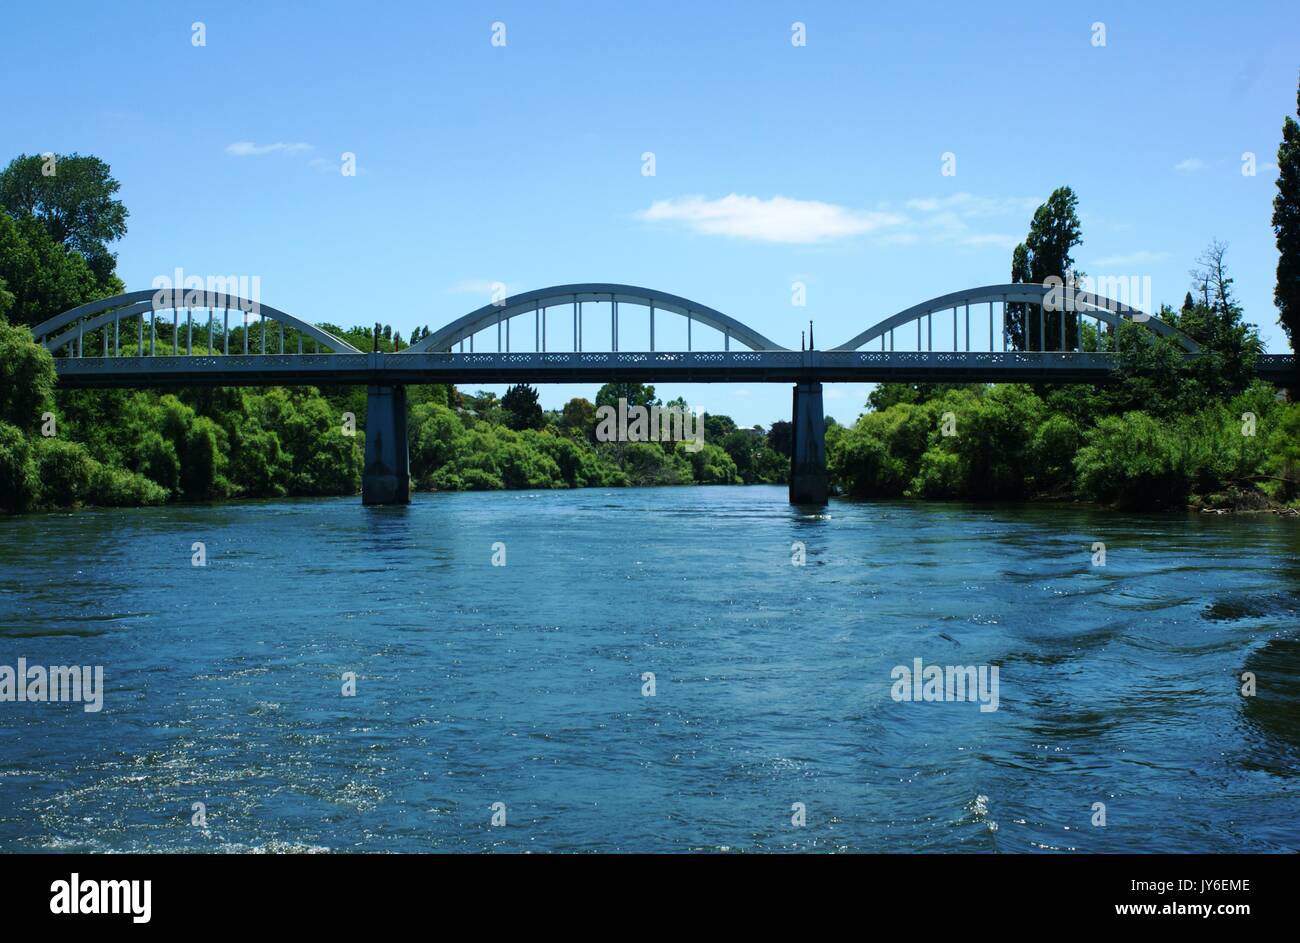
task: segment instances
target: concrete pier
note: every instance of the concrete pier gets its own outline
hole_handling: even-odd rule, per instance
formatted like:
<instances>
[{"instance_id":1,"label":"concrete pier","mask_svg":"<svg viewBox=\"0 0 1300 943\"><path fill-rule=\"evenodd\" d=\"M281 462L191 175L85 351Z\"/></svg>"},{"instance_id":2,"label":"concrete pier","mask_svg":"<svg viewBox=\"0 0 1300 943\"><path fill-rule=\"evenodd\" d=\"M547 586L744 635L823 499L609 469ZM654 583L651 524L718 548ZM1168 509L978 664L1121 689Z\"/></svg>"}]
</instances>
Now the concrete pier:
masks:
<instances>
[{"instance_id":1,"label":"concrete pier","mask_svg":"<svg viewBox=\"0 0 1300 943\"><path fill-rule=\"evenodd\" d=\"M365 427L365 453L362 484L363 505L388 505L407 504L410 500L410 481L405 386L369 385Z\"/></svg>"},{"instance_id":2,"label":"concrete pier","mask_svg":"<svg viewBox=\"0 0 1300 943\"><path fill-rule=\"evenodd\" d=\"M826 464L825 431L822 384L817 382L800 382L794 387L792 413L792 448L789 487L789 503L801 505L826 505L829 495L829 478Z\"/></svg>"}]
</instances>

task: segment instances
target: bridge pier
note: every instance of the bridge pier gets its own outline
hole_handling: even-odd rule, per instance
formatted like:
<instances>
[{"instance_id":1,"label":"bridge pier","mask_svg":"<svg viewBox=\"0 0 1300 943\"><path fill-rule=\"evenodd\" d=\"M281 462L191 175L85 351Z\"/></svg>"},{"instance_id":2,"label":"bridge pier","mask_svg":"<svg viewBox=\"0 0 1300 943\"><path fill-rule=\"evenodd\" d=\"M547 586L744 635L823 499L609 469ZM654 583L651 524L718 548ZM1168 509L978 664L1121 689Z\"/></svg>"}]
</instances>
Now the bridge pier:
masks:
<instances>
[{"instance_id":1,"label":"bridge pier","mask_svg":"<svg viewBox=\"0 0 1300 943\"><path fill-rule=\"evenodd\" d=\"M410 481L405 387L400 385L369 385L368 390L367 412L365 426L365 454L362 481L362 505L397 505L410 503Z\"/></svg>"},{"instance_id":2,"label":"bridge pier","mask_svg":"<svg viewBox=\"0 0 1300 943\"><path fill-rule=\"evenodd\" d=\"M789 503L805 505L826 505L829 495L829 478L826 463L822 384L818 382L800 382L793 389L792 424L792 447L789 486Z\"/></svg>"}]
</instances>

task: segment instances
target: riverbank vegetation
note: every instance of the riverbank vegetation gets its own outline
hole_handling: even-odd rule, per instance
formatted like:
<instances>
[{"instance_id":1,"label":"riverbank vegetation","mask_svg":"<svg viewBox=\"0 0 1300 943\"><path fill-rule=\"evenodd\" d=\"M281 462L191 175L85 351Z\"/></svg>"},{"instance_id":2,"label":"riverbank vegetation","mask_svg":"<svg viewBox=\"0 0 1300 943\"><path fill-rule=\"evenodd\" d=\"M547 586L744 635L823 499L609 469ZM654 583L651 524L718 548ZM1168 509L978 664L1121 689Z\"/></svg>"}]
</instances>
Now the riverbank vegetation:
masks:
<instances>
[{"instance_id":1,"label":"riverbank vegetation","mask_svg":"<svg viewBox=\"0 0 1300 943\"><path fill-rule=\"evenodd\" d=\"M1300 480L1300 404L1287 401L1272 385L1250 378L1261 347L1255 329L1243 323L1225 261L1226 246L1212 244L1193 272L1197 287L1178 310L1162 307L1157 316L1199 342L1201 356L1187 364L1176 342L1129 321L1121 325L1118 338L1121 381L1104 385L881 385L870 394L870 410L849 427L831 426L827 440L828 462L834 483L846 494L862 497L962 498L1012 500L1036 497L1079 499L1136 509L1194 506L1256 508L1296 502ZM1048 216L1034 221L1055 231L1072 231L1078 220L1062 222ZM1060 268L1067 282L1074 278L1066 245ZM1072 207L1073 197L1066 191L1056 205Z\"/></svg>"}]
</instances>

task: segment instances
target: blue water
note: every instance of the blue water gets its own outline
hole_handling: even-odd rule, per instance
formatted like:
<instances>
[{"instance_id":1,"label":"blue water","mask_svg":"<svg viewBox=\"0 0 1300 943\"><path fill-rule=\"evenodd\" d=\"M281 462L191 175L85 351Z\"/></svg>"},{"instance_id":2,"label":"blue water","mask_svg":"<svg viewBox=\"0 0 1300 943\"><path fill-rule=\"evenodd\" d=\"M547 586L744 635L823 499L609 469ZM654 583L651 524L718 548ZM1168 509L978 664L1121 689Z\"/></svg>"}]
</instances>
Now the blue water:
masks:
<instances>
[{"instance_id":1,"label":"blue water","mask_svg":"<svg viewBox=\"0 0 1300 943\"><path fill-rule=\"evenodd\" d=\"M1300 521L1270 517L1132 516L1079 508L835 502L821 515L790 509L778 487L418 495L409 509L363 509L356 498L81 512L0 520L0 665L103 665L106 691L99 714L70 703L0 703L0 850L663 851L707 850L994 851L1297 851L1300 840ZM988 713L972 702L904 703L891 698L891 668L924 664L999 667L999 709ZM1256 673L1258 694L1241 696L1241 672ZM192 567L192 542L207 544L207 567ZM1092 566L1093 541L1107 544L1106 567ZM806 544L807 566L791 565L793 541ZM343 697L343 673L356 673L356 696ZM492 566L493 543L505 543L506 566ZM642 696L644 672L655 673L655 696ZM795 802L806 808L806 826L791 824ZM1095 802L1105 803L1106 826L1093 825ZM506 825L491 825L496 802L504 803Z\"/></svg>"}]
</instances>

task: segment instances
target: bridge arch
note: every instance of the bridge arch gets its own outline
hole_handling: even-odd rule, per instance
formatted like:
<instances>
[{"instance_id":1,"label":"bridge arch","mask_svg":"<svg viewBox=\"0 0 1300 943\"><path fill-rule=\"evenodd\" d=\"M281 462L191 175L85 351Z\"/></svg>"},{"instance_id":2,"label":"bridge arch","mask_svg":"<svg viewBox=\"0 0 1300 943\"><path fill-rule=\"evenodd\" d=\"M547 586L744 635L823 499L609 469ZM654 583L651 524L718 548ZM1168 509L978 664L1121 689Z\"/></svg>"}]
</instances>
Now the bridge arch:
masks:
<instances>
[{"instance_id":1,"label":"bridge arch","mask_svg":"<svg viewBox=\"0 0 1300 943\"><path fill-rule=\"evenodd\" d=\"M664 311L687 318L689 322L700 322L722 333L728 344L733 338L754 351L783 351L787 349L737 320L705 305L658 290L616 283L582 283L542 288L509 297L498 303L490 303L457 319L402 351L412 353L450 351L454 345L482 331L504 323L516 316L563 305L572 305L581 338L580 305L587 302L618 304L626 303L650 308L652 312ZM617 327L613 331L617 350ZM616 306L613 321L617 324Z\"/></svg>"},{"instance_id":2,"label":"bridge arch","mask_svg":"<svg viewBox=\"0 0 1300 943\"><path fill-rule=\"evenodd\" d=\"M131 292L91 302L69 310L32 328L33 338L52 352L83 337L88 333L113 324L116 337L121 321L141 317L140 334L142 339L145 316L171 310L177 315L174 324L179 324L179 313L184 309L190 317L195 310L224 311L223 327L231 310L243 315L252 314L297 330L300 334L337 353L362 353L350 343L314 325L261 302L222 292L209 293L197 288L191 290L151 289Z\"/></svg>"},{"instance_id":3,"label":"bridge arch","mask_svg":"<svg viewBox=\"0 0 1300 943\"><path fill-rule=\"evenodd\" d=\"M990 344L992 344L992 304L1003 304L1002 330L1004 346L1006 338L1008 304L1038 305L1041 310L1052 289L1036 283L1012 283L986 286L944 294L917 304L881 321L842 344L830 349L837 351L855 351L877 339L884 343L885 337L904 325L920 321L939 312L953 311L956 325L956 310L965 308L967 312L967 350L970 343L969 309L971 305L990 304ZM1116 327L1127 319L1141 324L1155 334L1173 339L1188 353L1199 353L1199 345L1184 333L1165 322L1119 301L1095 293L1075 292L1072 305L1066 312L1080 318L1088 318ZM954 326L954 345L960 330Z\"/></svg>"}]
</instances>

